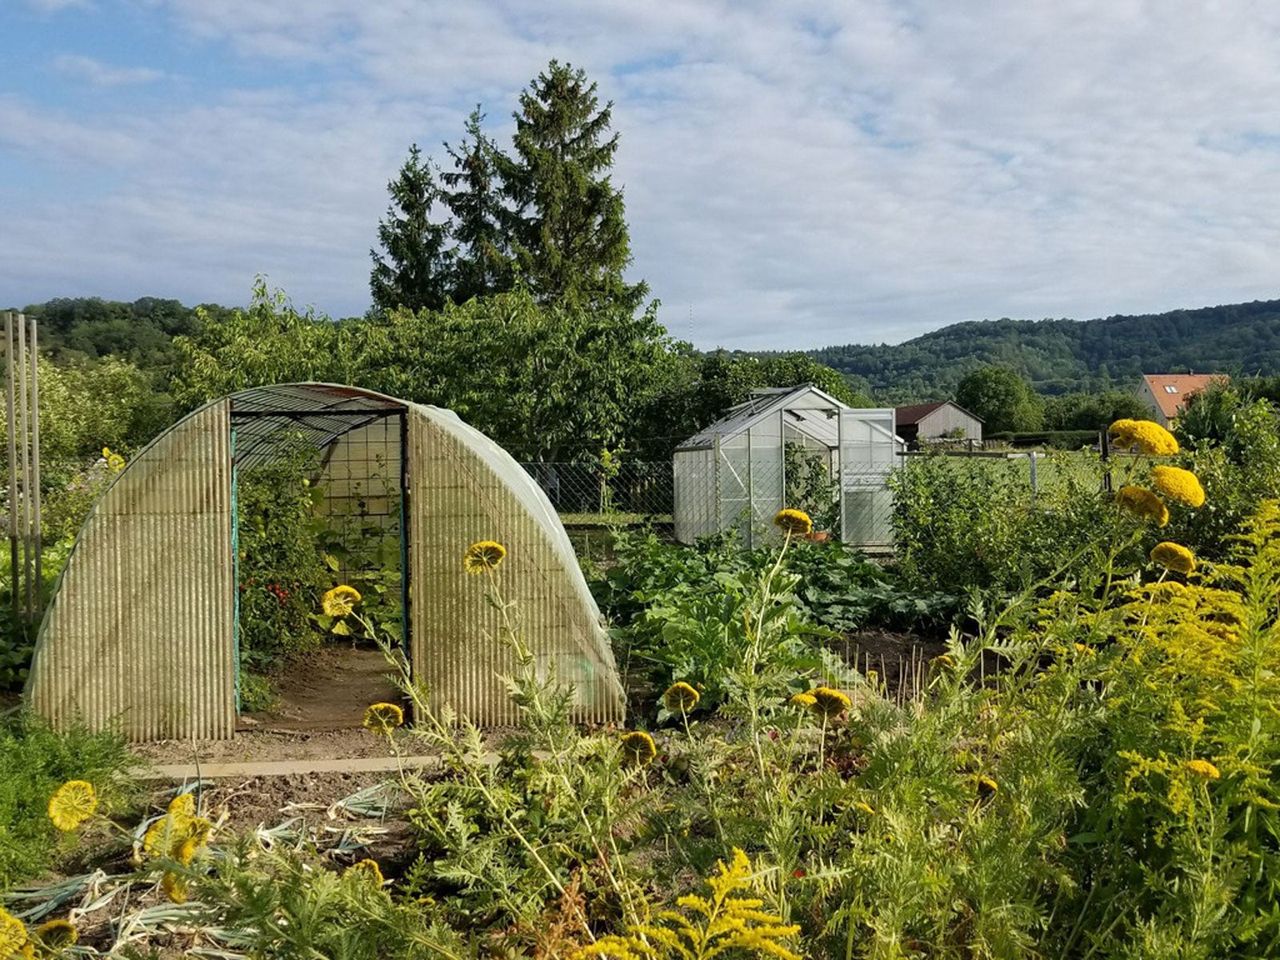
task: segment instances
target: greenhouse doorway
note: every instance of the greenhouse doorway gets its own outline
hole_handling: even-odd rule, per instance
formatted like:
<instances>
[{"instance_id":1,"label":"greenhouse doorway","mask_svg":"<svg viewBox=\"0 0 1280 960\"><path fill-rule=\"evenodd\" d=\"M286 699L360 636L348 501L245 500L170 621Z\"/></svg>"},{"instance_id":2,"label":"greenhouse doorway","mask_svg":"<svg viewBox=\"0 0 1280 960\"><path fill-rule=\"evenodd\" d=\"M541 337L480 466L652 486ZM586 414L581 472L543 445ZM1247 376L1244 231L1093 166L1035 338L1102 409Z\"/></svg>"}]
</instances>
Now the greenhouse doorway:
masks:
<instances>
[{"instance_id":1,"label":"greenhouse doorway","mask_svg":"<svg viewBox=\"0 0 1280 960\"><path fill-rule=\"evenodd\" d=\"M232 472L232 521L236 592L235 629L236 708L238 729L317 730L357 727L369 703L402 700L378 638L407 652L409 639L406 440L407 407L360 395L330 397L319 409L311 396L291 405L276 389L259 398L252 391L236 395L230 413ZM330 616L322 608L323 593L339 585L353 586L362 596L355 616Z\"/></svg>"}]
</instances>

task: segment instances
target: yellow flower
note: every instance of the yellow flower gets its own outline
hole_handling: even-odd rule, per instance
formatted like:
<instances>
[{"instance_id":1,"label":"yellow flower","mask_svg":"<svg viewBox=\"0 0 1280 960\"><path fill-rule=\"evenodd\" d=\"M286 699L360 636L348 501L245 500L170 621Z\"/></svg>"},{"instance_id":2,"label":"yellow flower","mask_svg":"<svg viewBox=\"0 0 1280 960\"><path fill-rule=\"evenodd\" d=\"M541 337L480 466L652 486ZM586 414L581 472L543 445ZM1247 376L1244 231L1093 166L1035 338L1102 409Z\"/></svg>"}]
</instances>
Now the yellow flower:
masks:
<instances>
[{"instance_id":1,"label":"yellow flower","mask_svg":"<svg viewBox=\"0 0 1280 960\"><path fill-rule=\"evenodd\" d=\"M1215 765L1208 761L1201 759L1194 759L1186 762L1185 766L1193 774L1206 780L1219 780L1221 775L1219 770Z\"/></svg>"},{"instance_id":2,"label":"yellow flower","mask_svg":"<svg viewBox=\"0 0 1280 960\"><path fill-rule=\"evenodd\" d=\"M468 574L477 575L489 570L496 569L507 555L506 549L501 543L491 540L483 540L471 544L467 549L463 558L463 567Z\"/></svg>"},{"instance_id":3,"label":"yellow flower","mask_svg":"<svg viewBox=\"0 0 1280 960\"><path fill-rule=\"evenodd\" d=\"M806 692L800 692L795 694L791 697L789 702L793 705L805 709L811 709L816 703L816 698L812 693Z\"/></svg>"},{"instance_id":4,"label":"yellow flower","mask_svg":"<svg viewBox=\"0 0 1280 960\"><path fill-rule=\"evenodd\" d=\"M1094 656L1096 652L1094 648L1082 643L1078 642L1074 644L1075 651L1080 655L1086 657L1090 657Z\"/></svg>"},{"instance_id":5,"label":"yellow flower","mask_svg":"<svg viewBox=\"0 0 1280 960\"><path fill-rule=\"evenodd\" d=\"M179 844L176 851L174 859L185 866L191 864L200 849L201 845L194 837L188 837Z\"/></svg>"},{"instance_id":6,"label":"yellow flower","mask_svg":"<svg viewBox=\"0 0 1280 960\"><path fill-rule=\"evenodd\" d=\"M344 873L344 877L349 877L369 885L375 889L381 889L385 881L383 875L377 862L371 859L364 859L349 867Z\"/></svg>"},{"instance_id":7,"label":"yellow flower","mask_svg":"<svg viewBox=\"0 0 1280 960\"><path fill-rule=\"evenodd\" d=\"M176 904L184 904L188 898L188 888L185 879L172 872L167 872L162 876L161 888L169 900Z\"/></svg>"},{"instance_id":8,"label":"yellow flower","mask_svg":"<svg viewBox=\"0 0 1280 960\"><path fill-rule=\"evenodd\" d=\"M194 794L186 792L177 795L172 799L167 808L167 813L177 821L190 820L196 813Z\"/></svg>"},{"instance_id":9,"label":"yellow flower","mask_svg":"<svg viewBox=\"0 0 1280 960\"><path fill-rule=\"evenodd\" d=\"M810 533L813 527L812 521L808 514L798 509L786 508L779 511L775 516L773 523L787 534L801 536Z\"/></svg>"},{"instance_id":10,"label":"yellow flower","mask_svg":"<svg viewBox=\"0 0 1280 960\"><path fill-rule=\"evenodd\" d=\"M647 765L655 758L657 753L656 746L652 738L648 733L641 731L634 731L624 734L621 739L623 750L624 761L630 765L641 766Z\"/></svg>"},{"instance_id":11,"label":"yellow flower","mask_svg":"<svg viewBox=\"0 0 1280 960\"><path fill-rule=\"evenodd\" d=\"M78 939L78 930L70 921L63 919L54 919L41 924L34 930L34 938L48 951L58 951L74 945Z\"/></svg>"},{"instance_id":12,"label":"yellow flower","mask_svg":"<svg viewBox=\"0 0 1280 960\"><path fill-rule=\"evenodd\" d=\"M1122 419L1116 421L1111 425L1110 432L1115 438L1118 446L1131 449L1136 448L1142 453L1150 455L1161 456L1176 454L1179 449L1177 441L1170 432L1153 421L1143 420Z\"/></svg>"},{"instance_id":13,"label":"yellow flower","mask_svg":"<svg viewBox=\"0 0 1280 960\"><path fill-rule=\"evenodd\" d=\"M1190 574L1195 568L1195 558L1191 551L1182 545L1167 541L1156 544L1150 553L1150 560L1171 571L1185 575Z\"/></svg>"},{"instance_id":14,"label":"yellow flower","mask_svg":"<svg viewBox=\"0 0 1280 960\"><path fill-rule=\"evenodd\" d=\"M1204 504L1206 497L1203 487L1194 473L1184 469L1167 465L1157 465L1152 470L1152 483L1159 492L1168 499L1197 509Z\"/></svg>"},{"instance_id":15,"label":"yellow flower","mask_svg":"<svg viewBox=\"0 0 1280 960\"><path fill-rule=\"evenodd\" d=\"M390 736L391 732L402 725L404 721L403 711L398 705L386 702L380 702L370 705L365 711L362 723L364 727L375 733Z\"/></svg>"},{"instance_id":16,"label":"yellow flower","mask_svg":"<svg viewBox=\"0 0 1280 960\"><path fill-rule=\"evenodd\" d=\"M1116 495L1116 501L1120 508L1137 517L1155 523L1159 528L1167 525L1170 517L1168 509L1162 500L1152 492L1144 488L1132 485L1121 486Z\"/></svg>"},{"instance_id":17,"label":"yellow flower","mask_svg":"<svg viewBox=\"0 0 1280 960\"><path fill-rule=\"evenodd\" d=\"M984 775L978 775L976 778L976 783L980 799L985 800L989 799L997 793L999 788L997 782L991 777Z\"/></svg>"},{"instance_id":18,"label":"yellow flower","mask_svg":"<svg viewBox=\"0 0 1280 960\"><path fill-rule=\"evenodd\" d=\"M207 844L212 834L214 825L210 820L202 817L193 817L186 825L186 837L200 846Z\"/></svg>"},{"instance_id":19,"label":"yellow flower","mask_svg":"<svg viewBox=\"0 0 1280 960\"><path fill-rule=\"evenodd\" d=\"M325 615L332 617L339 618L347 616L353 612L356 605L361 602L361 595L356 589L348 585L339 585L326 592L322 598L322 609Z\"/></svg>"},{"instance_id":20,"label":"yellow flower","mask_svg":"<svg viewBox=\"0 0 1280 960\"><path fill-rule=\"evenodd\" d=\"M48 815L54 826L59 830L67 832L74 830L95 814L98 803L95 789L91 783L81 780L71 780L60 786L52 795L48 803Z\"/></svg>"},{"instance_id":21,"label":"yellow flower","mask_svg":"<svg viewBox=\"0 0 1280 960\"><path fill-rule=\"evenodd\" d=\"M809 692L815 701L810 709L817 715L829 720L833 719L851 707L851 699L840 690L820 685Z\"/></svg>"},{"instance_id":22,"label":"yellow flower","mask_svg":"<svg viewBox=\"0 0 1280 960\"><path fill-rule=\"evenodd\" d=\"M28 935L25 925L5 909L0 906L0 957L9 957L17 955L28 941Z\"/></svg>"},{"instance_id":23,"label":"yellow flower","mask_svg":"<svg viewBox=\"0 0 1280 960\"><path fill-rule=\"evenodd\" d=\"M673 713L678 712L686 713L692 711L700 701L700 695L696 689L686 682L680 681L673 684L664 692L663 701L667 710Z\"/></svg>"}]
</instances>

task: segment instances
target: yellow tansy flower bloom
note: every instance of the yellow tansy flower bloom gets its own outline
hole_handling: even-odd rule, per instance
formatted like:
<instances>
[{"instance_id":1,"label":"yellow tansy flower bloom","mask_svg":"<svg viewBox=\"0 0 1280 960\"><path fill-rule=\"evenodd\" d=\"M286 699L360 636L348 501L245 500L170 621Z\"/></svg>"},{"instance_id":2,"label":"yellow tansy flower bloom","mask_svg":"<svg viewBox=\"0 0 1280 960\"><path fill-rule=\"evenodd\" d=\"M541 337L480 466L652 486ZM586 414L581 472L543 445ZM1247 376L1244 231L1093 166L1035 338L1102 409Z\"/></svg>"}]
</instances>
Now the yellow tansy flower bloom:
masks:
<instances>
[{"instance_id":1,"label":"yellow tansy flower bloom","mask_svg":"<svg viewBox=\"0 0 1280 960\"><path fill-rule=\"evenodd\" d=\"M376 733L389 736L393 730L401 726L404 721L403 710L398 705L387 702L380 702L370 705L365 711L362 723L368 729Z\"/></svg>"},{"instance_id":2,"label":"yellow tansy flower bloom","mask_svg":"<svg viewBox=\"0 0 1280 960\"><path fill-rule=\"evenodd\" d=\"M801 510L786 508L779 511L774 518L773 523L786 533L797 536L806 535L812 531L813 525L812 520L808 514Z\"/></svg>"},{"instance_id":3,"label":"yellow tansy flower bloom","mask_svg":"<svg viewBox=\"0 0 1280 960\"><path fill-rule=\"evenodd\" d=\"M40 924L34 931L34 938L48 951L58 951L74 945L78 939L78 930L72 923L64 919L53 919Z\"/></svg>"},{"instance_id":4,"label":"yellow tansy flower bloom","mask_svg":"<svg viewBox=\"0 0 1280 960\"><path fill-rule=\"evenodd\" d=\"M1176 543L1165 541L1156 545L1150 552L1150 560L1171 571L1185 575L1190 574L1195 568L1195 559L1193 554L1188 548Z\"/></svg>"},{"instance_id":5,"label":"yellow tansy flower bloom","mask_svg":"<svg viewBox=\"0 0 1280 960\"><path fill-rule=\"evenodd\" d=\"M2 907L0 907L0 957L17 956L28 940L27 930L24 924Z\"/></svg>"},{"instance_id":6,"label":"yellow tansy flower bloom","mask_svg":"<svg viewBox=\"0 0 1280 960\"><path fill-rule=\"evenodd\" d=\"M491 540L483 540L471 544L467 549L463 558L463 567L468 574L477 575L489 570L496 569L507 555L506 549L501 543Z\"/></svg>"},{"instance_id":7,"label":"yellow tansy flower bloom","mask_svg":"<svg viewBox=\"0 0 1280 960\"><path fill-rule=\"evenodd\" d=\"M93 816L97 809L98 801L95 789L91 783L81 780L71 780L61 785L52 795L48 803L48 816L57 829L66 832L74 830Z\"/></svg>"},{"instance_id":8,"label":"yellow tansy flower bloom","mask_svg":"<svg viewBox=\"0 0 1280 960\"><path fill-rule=\"evenodd\" d=\"M1186 768L1192 773L1197 776L1207 780L1219 780L1221 775L1219 769L1209 761L1201 759L1194 759L1186 762Z\"/></svg>"},{"instance_id":9,"label":"yellow tansy flower bloom","mask_svg":"<svg viewBox=\"0 0 1280 960\"><path fill-rule=\"evenodd\" d=\"M852 706L850 698L840 690L824 686L820 686L810 691L810 695L814 698L814 703L810 709L817 715L829 720L838 716Z\"/></svg>"},{"instance_id":10,"label":"yellow tansy flower bloom","mask_svg":"<svg viewBox=\"0 0 1280 960\"><path fill-rule=\"evenodd\" d=\"M1130 449L1136 448L1141 453L1156 456L1165 456L1175 454L1180 450L1177 441L1170 432L1153 421L1143 420L1122 419L1114 422L1109 431L1114 437L1118 446Z\"/></svg>"},{"instance_id":11,"label":"yellow tansy flower bloom","mask_svg":"<svg viewBox=\"0 0 1280 960\"><path fill-rule=\"evenodd\" d=\"M621 737L624 759L629 765L644 766L651 762L657 756L656 743L648 733L641 731L634 731L625 734Z\"/></svg>"},{"instance_id":12,"label":"yellow tansy flower bloom","mask_svg":"<svg viewBox=\"0 0 1280 960\"><path fill-rule=\"evenodd\" d=\"M1157 465L1152 470L1152 482L1157 491L1170 500L1180 503L1193 508L1198 508L1204 504L1206 497L1203 487L1195 474L1182 468L1166 465Z\"/></svg>"},{"instance_id":13,"label":"yellow tansy flower bloom","mask_svg":"<svg viewBox=\"0 0 1280 960\"><path fill-rule=\"evenodd\" d=\"M980 775L976 777L976 783L980 799L986 800L990 798L998 792L998 783L991 777L984 775Z\"/></svg>"},{"instance_id":14,"label":"yellow tansy flower bloom","mask_svg":"<svg viewBox=\"0 0 1280 960\"><path fill-rule=\"evenodd\" d=\"M1133 485L1125 485L1116 493L1116 501L1119 507L1132 515L1153 523L1160 527L1166 526L1171 518L1168 509L1162 500L1152 491Z\"/></svg>"},{"instance_id":15,"label":"yellow tansy flower bloom","mask_svg":"<svg viewBox=\"0 0 1280 960\"><path fill-rule=\"evenodd\" d=\"M331 617L340 618L350 615L361 601L361 595L356 589L348 585L339 585L326 592L322 598L322 609L324 614Z\"/></svg>"},{"instance_id":16,"label":"yellow tansy flower bloom","mask_svg":"<svg viewBox=\"0 0 1280 960\"><path fill-rule=\"evenodd\" d=\"M176 820L188 820L195 816L196 809L194 795L188 791L174 796L167 808L167 813Z\"/></svg>"},{"instance_id":17,"label":"yellow tansy flower bloom","mask_svg":"<svg viewBox=\"0 0 1280 960\"><path fill-rule=\"evenodd\" d=\"M793 695L789 701L792 705L805 709L812 708L816 703L816 699L811 692L800 692Z\"/></svg>"},{"instance_id":18,"label":"yellow tansy flower bloom","mask_svg":"<svg viewBox=\"0 0 1280 960\"><path fill-rule=\"evenodd\" d=\"M700 699L700 695L694 687L683 681L678 681L670 686L664 693L663 700L665 706L671 713L682 712L690 712L695 708Z\"/></svg>"},{"instance_id":19,"label":"yellow tansy flower bloom","mask_svg":"<svg viewBox=\"0 0 1280 960\"><path fill-rule=\"evenodd\" d=\"M162 876L161 888L169 900L176 904L184 904L188 898L188 888L185 879L172 872L167 872Z\"/></svg>"},{"instance_id":20,"label":"yellow tansy flower bloom","mask_svg":"<svg viewBox=\"0 0 1280 960\"><path fill-rule=\"evenodd\" d=\"M376 889L381 889L385 881L383 875L377 862L366 858L350 866L344 873L344 877L349 877L369 885Z\"/></svg>"}]
</instances>

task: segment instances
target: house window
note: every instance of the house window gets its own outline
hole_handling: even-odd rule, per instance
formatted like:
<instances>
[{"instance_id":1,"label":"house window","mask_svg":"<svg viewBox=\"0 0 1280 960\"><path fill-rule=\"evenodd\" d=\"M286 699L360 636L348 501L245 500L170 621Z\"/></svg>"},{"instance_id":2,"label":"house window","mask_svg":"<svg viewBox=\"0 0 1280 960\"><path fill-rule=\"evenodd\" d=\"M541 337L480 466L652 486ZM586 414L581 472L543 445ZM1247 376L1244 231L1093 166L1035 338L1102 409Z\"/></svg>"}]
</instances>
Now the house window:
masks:
<instances>
[{"instance_id":1,"label":"house window","mask_svg":"<svg viewBox=\"0 0 1280 960\"><path fill-rule=\"evenodd\" d=\"M1165 385L1164 389L1167 394L1178 394L1178 388L1174 385Z\"/></svg>"}]
</instances>

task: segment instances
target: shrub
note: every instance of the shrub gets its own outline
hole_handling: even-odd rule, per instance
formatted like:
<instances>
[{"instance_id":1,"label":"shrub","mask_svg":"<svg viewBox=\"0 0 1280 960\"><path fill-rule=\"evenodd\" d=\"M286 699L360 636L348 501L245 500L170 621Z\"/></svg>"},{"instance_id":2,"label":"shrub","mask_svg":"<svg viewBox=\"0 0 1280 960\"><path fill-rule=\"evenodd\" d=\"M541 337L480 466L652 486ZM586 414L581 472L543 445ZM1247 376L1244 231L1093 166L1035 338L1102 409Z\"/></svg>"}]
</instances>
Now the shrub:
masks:
<instances>
[{"instance_id":1,"label":"shrub","mask_svg":"<svg viewBox=\"0 0 1280 960\"><path fill-rule=\"evenodd\" d=\"M46 815L46 805L54 790L66 780L79 779L92 783L109 806L120 803L124 792L121 776L130 759L122 740L111 734L92 734L78 729L61 735L30 715L12 715L0 722L0 891L52 867L59 836Z\"/></svg>"}]
</instances>

